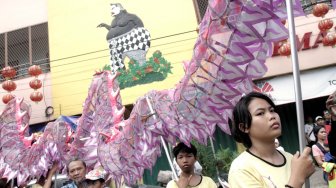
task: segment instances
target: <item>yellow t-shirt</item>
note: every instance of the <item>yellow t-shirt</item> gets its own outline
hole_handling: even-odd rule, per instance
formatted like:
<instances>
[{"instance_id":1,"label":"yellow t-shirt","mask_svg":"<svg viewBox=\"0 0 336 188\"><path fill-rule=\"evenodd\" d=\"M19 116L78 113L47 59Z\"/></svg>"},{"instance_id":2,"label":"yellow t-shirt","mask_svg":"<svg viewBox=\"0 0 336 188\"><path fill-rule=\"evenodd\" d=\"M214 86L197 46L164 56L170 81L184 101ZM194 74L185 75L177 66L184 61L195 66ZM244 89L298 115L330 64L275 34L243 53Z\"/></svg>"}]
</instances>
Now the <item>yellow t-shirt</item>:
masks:
<instances>
[{"instance_id":1,"label":"yellow t-shirt","mask_svg":"<svg viewBox=\"0 0 336 188\"><path fill-rule=\"evenodd\" d=\"M200 184L199 184L195 186L188 186L188 188L190 187L191 188L217 188L217 186L214 181L210 178L205 176L201 176L202 178ZM166 187L167 188L178 188L177 184L176 184L175 180L170 180Z\"/></svg>"},{"instance_id":2,"label":"yellow t-shirt","mask_svg":"<svg viewBox=\"0 0 336 188\"><path fill-rule=\"evenodd\" d=\"M42 188L44 187L38 184L34 184L33 186L32 184L32 188Z\"/></svg>"},{"instance_id":3,"label":"yellow t-shirt","mask_svg":"<svg viewBox=\"0 0 336 188\"><path fill-rule=\"evenodd\" d=\"M278 151L285 157L284 163L280 165L276 165L269 163L247 151L244 151L232 162L229 173L229 179L228 179L230 187L235 188L254 188L258 187L263 188L270 188L283 187L287 184L290 177L291 167L291 160L293 156L290 153Z\"/></svg>"}]
</instances>

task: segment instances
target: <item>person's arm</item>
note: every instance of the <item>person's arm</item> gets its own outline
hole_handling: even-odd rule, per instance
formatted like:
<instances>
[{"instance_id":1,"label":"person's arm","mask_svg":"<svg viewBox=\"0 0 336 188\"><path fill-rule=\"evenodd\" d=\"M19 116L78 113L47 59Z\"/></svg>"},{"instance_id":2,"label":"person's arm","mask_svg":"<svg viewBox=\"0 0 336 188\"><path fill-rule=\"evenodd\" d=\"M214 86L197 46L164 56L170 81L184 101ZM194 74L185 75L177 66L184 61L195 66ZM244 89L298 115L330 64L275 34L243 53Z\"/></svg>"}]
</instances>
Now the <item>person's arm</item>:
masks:
<instances>
[{"instance_id":1,"label":"person's arm","mask_svg":"<svg viewBox=\"0 0 336 188\"><path fill-rule=\"evenodd\" d=\"M319 166L320 167L322 167L323 161L323 156L322 158L323 154L322 156L323 153L322 152L316 144L315 143L312 147L312 154L315 160Z\"/></svg>"},{"instance_id":2,"label":"person's arm","mask_svg":"<svg viewBox=\"0 0 336 188\"><path fill-rule=\"evenodd\" d=\"M52 167L48 172L48 173L47 177L43 186L43 188L51 188L52 180L52 178L57 171L58 169L58 163L54 163Z\"/></svg>"},{"instance_id":3,"label":"person's arm","mask_svg":"<svg viewBox=\"0 0 336 188\"><path fill-rule=\"evenodd\" d=\"M322 167L323 162L322 157L323 156L318 155L316 156L314 156L314 158L319 166L320 167Z\"/></svg>"},{"instance_id":4,"label":"person's arm","mask_svg":"<svg viewBox=\"0 0 336 188\"><path fill-rule=\"evenodd\" d=\"M305 137L307 142L310 142L310 139L307 133L305 133Z\"/></svg>"},{"instance_id":5,"label":"person's arm","mask_svg":"<svg viewBox=\"0 0 336 188\"><path fill-rule=\"evenodd\" d=\"M98 25L97 28L103 27L107 29L108 30L110 30L112 27L109 25L105 23L102 23Z\"/></svg>"},{"instance_id":6,"label":"person's arm","mask_svg":"<svg viewBox=\"0 0 336 188\"><path fill-rule=\"evenodd\" d=\"M302 186L307 178L312 174L313 174L315 170L312 159L310 158L310 154L311 150L308 146L307 148L305 148L301 155L298 152L293 156L291 164L291 173L290 178L287 184L287 185L291 187L296 188L302 187Z\"/></svg>"}]
</instances>

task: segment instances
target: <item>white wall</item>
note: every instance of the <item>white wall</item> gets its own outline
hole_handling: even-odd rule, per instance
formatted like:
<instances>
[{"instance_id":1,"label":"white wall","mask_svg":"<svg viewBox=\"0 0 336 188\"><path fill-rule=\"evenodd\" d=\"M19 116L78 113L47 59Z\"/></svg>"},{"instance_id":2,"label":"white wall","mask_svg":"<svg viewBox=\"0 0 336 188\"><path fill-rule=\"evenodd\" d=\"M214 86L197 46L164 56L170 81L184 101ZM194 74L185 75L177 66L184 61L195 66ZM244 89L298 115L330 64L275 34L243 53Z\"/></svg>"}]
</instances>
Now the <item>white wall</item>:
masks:
<instances>
[{"instance_id":1,"label":"white wall","mask_svg":"<svg viewBox=\"0 0 336 188\"><path fill-rule=\"evenodd\" d=\"M0 23L1 25L0 29L0 33L4 33L29 26L39 24L47 21L47 0L0 0Z\"/></svg>"},{"instance_id":2,"label":"white wall","mask_svg":"<svg viewBox=\"0 0 336 188\"><path fill-rule=\"evenodd\" d=\"M17 83L17 89L11 93L18 97L23 97L25 101L29 103L31 106L31 113L30 124L34 124L47 121L50 120L45 115L45 110L47 106L52 106L51 87L50 73L45 73L47 74L43 74L39 75L39 79L41 80L43 84L42 88L37 91L39 91L43 93L43 97L44 97L42 101L38 103L36 103L30 100L30 95L34 90L30 88L29 83L33 78L34 77L30 77L23 79L19 80L15 80L16 85ZM3 90L1 86L0 89L0 112L5 108L5 104L2 101L2 99L3 95L7 93L7 91Z\"/></svg>"}]
</instances>

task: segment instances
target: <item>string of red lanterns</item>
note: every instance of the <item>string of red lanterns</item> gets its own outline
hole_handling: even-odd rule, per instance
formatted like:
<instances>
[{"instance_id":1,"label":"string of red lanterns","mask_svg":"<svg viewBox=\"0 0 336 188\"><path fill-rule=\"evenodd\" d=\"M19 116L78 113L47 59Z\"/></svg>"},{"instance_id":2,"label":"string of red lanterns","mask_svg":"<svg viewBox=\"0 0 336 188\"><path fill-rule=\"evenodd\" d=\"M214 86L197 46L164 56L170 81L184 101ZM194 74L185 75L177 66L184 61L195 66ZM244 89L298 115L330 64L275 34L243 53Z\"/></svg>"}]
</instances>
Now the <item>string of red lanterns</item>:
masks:
<instances>
[{"instance_id":1,"label":"string of red lanterns","mask_svg":"<svg viewBox=\"0 0 336 188\"><path fill-rule=\"evenodd\" d=\"M321 3L314 5L313 9L312 14L317 17L321 17L324 18L324 16L328 13L329 9L329 6L325 3ZM328 32L333 26L333 21L330 19L324 19L320 21L319 20L318 27L321 32ZM334 33L327 33L322 40L323 45L326 46L335 46L336 44L336 34ZM283 41L281 42L280 43L280 48L278 49L278 53L283 56L287 56L291 55L291 50L290 45L288 41ZM286 21L284 20L280 21L285 25Z\"/></svg>"},{"instance_id":2,"label":"string of red lanterns","mask_svg":"<svg viewBox=\"0 0 336 188\"><path fill-rule=\"evenodd\" d=\"M8 92L8 93L3 96L2 98L2 102L5 104L6 104L15 97L11 92L15 90L17 87L16 83L14 81L10 80L15 77L16 73L16 70L13 68L9 66L5 66L1 71L2 76L6 79L5 80L2 84L2 88Z\"/></svg>"},{"instance_id":3,"label":"string of red lanterns","mask_svg":"<svg viewBox=\"0 0 336 188\"><path fill-rule=\"evenodd\" d=\"M317 17L322 17L322 18L327 14L329 10L329 6L325 3L320 3L315 5L314 4L313 11L313 15Z\"/></svg>"},{"instance_id":4,"label":"string of red lanterns","mask_svg":"<svg viewBox=\"0 0 336 188\"><path fill-rule=\"evenodd\" d=\"M33 65L29 67L28 72L30 75L35 77L34 79L29 82L29 86L34 90L30 95L30 99L35 102L37 103L41 101L43 98L42 92L36 91L42 87L42 82L38 78L39 75L42 74L42 70L41 70L40 66L36 65Z\"/></svg>"},{"instance_id":5,"label":"string of red lanterns","mask_svg":"<svg viewBox=\"0 0 336 188\"><path fill-rule=\"evenodd\" d=\"M329 33L329 31L333 26L333 21L330 19L324 19L320 21L319 20L318 27L321 32L327 32L327 34L323 37L322 42L324 46L335 46L336 42L336 37L335 33ZM318 3L320 4L316 4L313 8L313 15L317 17L322 17L322 18L327 14L329 10L329 6L325 3Z\"/></svg>"},{"instance_id":6,"label":"string of red lanterns","mask_svg":"<svg viewBox=\"0 0 336 188\"><path fill-rule=\"evenodd\" d=\"M291 54L291 49L290 44L287 39L286 40L280 41L279 44L280 48L278 49L278 53L283 56L290 56ZM284 25L286 25L287 20L286 22L286 20L281 20L281 23Z\"/></svg>"},{"instance_id":7,"label":"string of red lanterns","mask_svg":"<svg viewBox=\"0 0 336 188\"><path fill-rule=\"evenodd\" d=\"M283 56L290 56L291 54L291 48L290 43L286 41L286 42L282 44L280 48L278 49L278 53Z\"/></svg>"}]
</instances>

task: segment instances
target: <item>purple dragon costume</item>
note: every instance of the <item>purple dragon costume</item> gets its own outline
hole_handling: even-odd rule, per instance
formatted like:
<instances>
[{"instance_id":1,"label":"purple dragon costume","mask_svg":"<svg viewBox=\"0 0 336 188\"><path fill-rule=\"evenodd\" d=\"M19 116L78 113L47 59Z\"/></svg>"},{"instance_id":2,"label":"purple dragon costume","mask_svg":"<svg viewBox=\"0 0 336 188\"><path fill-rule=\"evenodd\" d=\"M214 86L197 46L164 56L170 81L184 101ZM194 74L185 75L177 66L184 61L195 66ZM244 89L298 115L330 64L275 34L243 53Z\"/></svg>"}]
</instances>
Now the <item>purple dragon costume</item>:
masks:
<instances>
[{"instance_id":1,"label":"purple dragon costume","mask_svg":"<svg viewBox=\"0 0 336 188\"><path fill-rule=\"evenodd\" d=\"M22 184L30 179L45 175L54 161L59 161L60 167L64 168L66 160L71 156L77 156L83 158L87 163L88 167L92 168L96 165L101 165L117 183L121 183L122 177L128 183L132 183L141 178L144 170L152 167L160 153L160 135L168 142L174 144L178 138L187 145L193 139L205 144L207 139L212 136L217 125L225 132L230 134L228 123L232 109L242 94L252 91L253 86L252 79L263 77L266 71L265 60L271 56L272 43L288 38L287 30L280 21L286 18L285 4L284 0L266 0L236 1L210 0L208 8L199 28L199 36L196 42L192 59L184 63L185 74L175 88L161 91L151 91L136 101L130 116L127 120L123 120L124 108L121 102L120 91L116 80L117 75L106 72L97 73L94 77L76 131L73 136L73 141L69 144L71 135L69 127L66 123L59 120L48 124L43 136L31 145L27 139L28 134L25 130L29 121L29 106L20 99L13 99L0 115L0 175L9 179L18 178L18 184ZM294 1L295 16L302 15L300 1ZM152 114L147 98L154 110Z\"/></svg>"}]
</instances>

